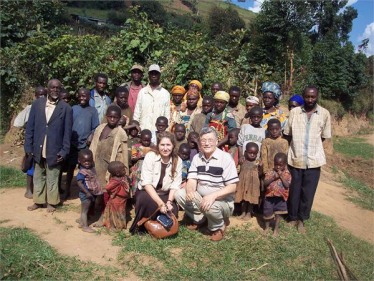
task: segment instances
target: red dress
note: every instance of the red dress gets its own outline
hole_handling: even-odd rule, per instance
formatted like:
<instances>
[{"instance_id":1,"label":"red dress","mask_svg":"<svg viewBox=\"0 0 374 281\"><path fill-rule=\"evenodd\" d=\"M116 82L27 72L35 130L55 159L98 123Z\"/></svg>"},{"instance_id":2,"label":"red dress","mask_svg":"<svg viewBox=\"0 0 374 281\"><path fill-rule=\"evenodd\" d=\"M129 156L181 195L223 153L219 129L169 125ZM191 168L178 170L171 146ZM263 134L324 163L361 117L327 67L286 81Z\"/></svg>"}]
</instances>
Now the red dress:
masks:
<instances>
[{"instance_id":1,"label":"red dress","mask_svg":"<svg viewBox=\"0 0 374 281\"><path fill-rule=\"evenodd\" d=\"M126 229L126 203L129 196L129 185L127 180L125 177L117 178L119 177L114 177L110 179L110 180L106 187L105 187L109 196L109 199L106 205L104 213L103 221L103 225L110 229L112 228L119 229Z\"/></svg>"}]
</instances>

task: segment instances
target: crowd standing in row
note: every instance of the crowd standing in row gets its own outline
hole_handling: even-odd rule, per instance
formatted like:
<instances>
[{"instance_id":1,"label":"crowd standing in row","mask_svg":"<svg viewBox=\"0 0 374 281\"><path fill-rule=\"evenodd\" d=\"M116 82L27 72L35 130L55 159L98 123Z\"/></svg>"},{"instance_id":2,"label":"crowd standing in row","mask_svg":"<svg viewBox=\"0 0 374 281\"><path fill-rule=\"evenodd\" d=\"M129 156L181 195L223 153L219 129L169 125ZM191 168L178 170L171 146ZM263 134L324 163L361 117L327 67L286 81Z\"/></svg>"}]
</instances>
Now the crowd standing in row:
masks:
<instances>
[{"instance_id":1,"label":"crowd standing in row","mask_svg":"<svg viewBox=\"0 0 374 281\"><path fill-rule=\"evenodd\" d=\"M234 202L240 206L240 218L248 221L255 212L262 212L267 231L275 217L274 235L278 234L280 216L288 213L290 223L296 225L300 232L305 232L304 221L309 218L315 192L318 184L321 166L326 163L322 141L331 137L330 115L328 111L317 104L318 90L313 86L306 87L302 96L294 95L289 101L289 117L278 107L281 94L280 86L273 82L265 82L262 86L262 100L264 107L260 107L260 98L253 96L247 97L245 106L240 103L241 89L233 85L226 93L221 83L213 83L210 95L202 95L202 84L197 80L189 81L187 90L178 84L171 89L171 94L160 85L161 71L159 65L151 65L148 70L149 84L142 84L143 66L135 65L130 69L131 81L123 84L115 90L115 98L113 103L106 92L108 77L104 74L96 74L95 86L91 91L84 88L78 89L78 104L71 107L69 93L63 90L59 80L53 79L48 82L47 90L41 87L36 88L36 101L17 116L15 125L23 127L27 121L24 147L26 154L33 157L35 164L27 174L28 182L25 197L33 198L34 204L27 208L31 211L46 206L49 213L53 212L59 203L70 196L71 183L77 163L80 167L76 178L80 191L81 215L77 222L84 232L96 232L88 224L89 209L95 204L101 212L101 217L93 226L123 229L127 228L126 213L126 201L131 198L135 205L135 217L129 232L133 234L145 231L139 221L158 212L178 214L180 208L184 209L187 228L194 230L207 226L211 240L218 241L222 239L234 210ZM65 188L61 187L61 174L67 172Z\"/></svg>"}]
</instances>

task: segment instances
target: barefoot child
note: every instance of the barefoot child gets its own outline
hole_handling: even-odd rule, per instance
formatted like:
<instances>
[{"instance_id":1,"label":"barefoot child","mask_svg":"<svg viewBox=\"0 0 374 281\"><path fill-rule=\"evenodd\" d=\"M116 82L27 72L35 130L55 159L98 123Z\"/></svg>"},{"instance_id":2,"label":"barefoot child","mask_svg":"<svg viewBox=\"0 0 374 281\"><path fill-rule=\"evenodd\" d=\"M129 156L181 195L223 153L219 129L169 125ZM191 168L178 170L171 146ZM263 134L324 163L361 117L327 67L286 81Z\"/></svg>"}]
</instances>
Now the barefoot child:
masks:
<instances>
[{"instance_id":1,"label":"barefoot child","mask_svg":"<svg viewBox=\"0 0 374 281\"><path fill-rule=\"evenodd\" d=\"M190 157L191 150L188 144L186 143L182 143L184 144L181 144L178 150L178 155L182 160L182 183L181 188L184 188L186 184L187 180L188 171L190 167L191 164Z\"/></svg>"},{"instance_id":2,"label":"barefoot child","mask_svg":"<svg viewBox=\"0 0 374 281\"><path fill-rule=\"evenodd\" d=\"M274 157L277 153L281 152L287 154L288 152L288 144L287 140L283 139L281 135L281 122L277 119L270 119L267 124L268 137L262 142L261 151L261 158L263 163L264 173L266 173L273 170Z\"/></svg>"},{"instance_id":3,"label":"barefoot child","mask_svg":"<svg viewBox=\"0 0 374 281\"><path fill-rule=\"evenodd\" d=\"M97 127L94 133L90 148L93 153L95 165L99 182L102 187L105 187L109 180L108 164L113 161L121 161L128 169L128 157L127 134L122 128L117 125L121 117L121 109L115 105L110 105L106 112L107 123L102 124ZM104 190L104 205L108 198L106 191ZM99 196L98 200L103 201L103 197ZM101 226L100 220L95 226Z\"/></svg>"},{"instance_id":4,"label":"barefoot child","mask_svg":"<svg viewBox=\"0 0 374 281\"><path fill-rule=\"evenodd\" d=\"M262 119L263 112L262 108L256 106L251 109L249 113L249 117L251 121L251 124L245 124L241 126L239 135L238 136L238 146L240 158L239 160L239 164L243 163L245 159L244 154L243 147L246 147L247 142L255 142L261 150L261 144L265 137L265 129L260 126Z\"/></svg>"},{"instance_id":5,"label":"barefoot child","mask_svg":"<svg viewBox=\"0 0 374 281\"><path fill-rule=\"evenodd\" d=\"M259 148L257 144L253 142L247 142L244 154L245 160L241 166L241 171L239 175L239 181L235 195L235 203L241 203L241 214L239 217L240 219L247 220L251 219L253 213L253 209L254 205L258 205L260 196L260 178L262 175L262 164L257 158L259 152Z\"/></svg>"},{"instance_id":6,"label":"barefoot child","mask_svg":"<svg viewBox=\"0 0 374 281\"><path fill-rule=\"evenodd\" d=\"M92 204L94 204L95 200L97 196L102 194L102 189L97 179L96 171L94 167L93 154L89 149L84 149L79 152L78 160L79 164L79 171L76 178L80 190L79 192L79 196L81 203L81 214L79 222L81 227L83 231L91 233L96 232L88 226L87 217L88 212Z\"/></svg>"},{"instance_id":7,"label":"barefoot child","mask_svg":"<svg viewBox=\"0 0 374 281\"><path fill-rule=\"evenodd\" d=\"M266 187L263 209L263 213L265 221L265 233L269 230L270 222L275 216L275 224L273 236L277 236L279 227L280 219L280 214L287 214L287 201L289 193L289 188L291 181L291 175L287 168L287 155L283 153L277 153L274 158L274 166L273 170L269 172L265 175L264 183L265 189Z\"/></svg>"},{"instance_id":8,"label":"barefoot child","mask_svg":"<svg viewBox=\"0 0 374 281\"><path fill-rule=\"evenodd\" d=\"M142 164L145 156L151 149L151 142L152 134L150 130L146 129L141 132L140 137L140 142L133 145L132 144L131 153L131 159L132 167L130 168L131 190L131 197L134 197L139 180L140 181Z\"/></svg>"},{"instance_id":9,"label":"barefoot child","mask_svg":"<svg viewBox=\"0 0 374 281\"><path fill-rule=\"evenodd\" d=\"M124 164L118 161L114 161L108 164L108 171L110 174L110 179L108 183L105 188L109 197L109 199L106 205L103 217L103 225L109 229L118 229L116 230L126 229L126 206L127 200L129 196L129 186L126 175L126 168Z\"/></svg>"}]
</instances>

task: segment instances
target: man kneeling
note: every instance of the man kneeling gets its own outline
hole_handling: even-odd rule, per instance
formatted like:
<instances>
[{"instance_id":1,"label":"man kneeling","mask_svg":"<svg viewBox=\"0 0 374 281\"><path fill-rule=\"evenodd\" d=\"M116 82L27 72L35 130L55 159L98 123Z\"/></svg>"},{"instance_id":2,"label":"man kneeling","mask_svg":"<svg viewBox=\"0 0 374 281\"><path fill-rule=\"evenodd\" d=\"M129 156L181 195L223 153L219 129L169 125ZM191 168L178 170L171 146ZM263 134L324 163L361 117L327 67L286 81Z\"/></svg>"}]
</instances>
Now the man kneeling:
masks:
<instances>
[{"instance_id":1,"label":"man kneeling","mask_svg":"<svg viewBox=\"0 0 374 281\"><path fill-rule=\"evenodd\" d=\"M218 140L217 133L213 128L205 127L200 131L200 144L201 152L194 156L189 170L186 188L178 190L175 194L175 198L179 205L183 207L187 216L194 222L187 227L192 230L197 229L207 222L212 241L218 241L222 240L226 228L229 224L229 216L233 213L234 207L234 203L233 196L236 190L236 183L239 181L234 161L231 155L217 148Z\"/></svg>"}]
</instances>

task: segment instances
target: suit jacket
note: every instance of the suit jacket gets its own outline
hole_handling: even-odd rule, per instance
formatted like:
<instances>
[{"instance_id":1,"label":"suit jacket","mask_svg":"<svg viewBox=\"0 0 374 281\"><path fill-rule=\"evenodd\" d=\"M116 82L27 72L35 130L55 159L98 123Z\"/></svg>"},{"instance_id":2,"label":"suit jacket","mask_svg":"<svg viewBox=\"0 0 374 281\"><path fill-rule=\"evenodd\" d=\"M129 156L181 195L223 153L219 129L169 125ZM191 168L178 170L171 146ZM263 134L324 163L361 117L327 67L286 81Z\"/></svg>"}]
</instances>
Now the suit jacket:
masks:
<instances>
[{"instance_id":1,"label":"suit jacket","mask_svg":"<svg viewBox=\"0 0 374 281\"><path fill-rule=\"evenodd\" d=\"M34 101L32 105L26 129L24 149L26 153L33 153L34 160L38 163L40 163L42 156L42 150L45 136L47 136L46 151L46 160L49 167L58 165L57 160L57 154L61 155L65 160L69 152L72 128L72 110L70 106L62 100L58 101L51 117L48 123L46 121L46 115L45 113L47 98L42 97Z\"/></svg>"}]
</instances>

